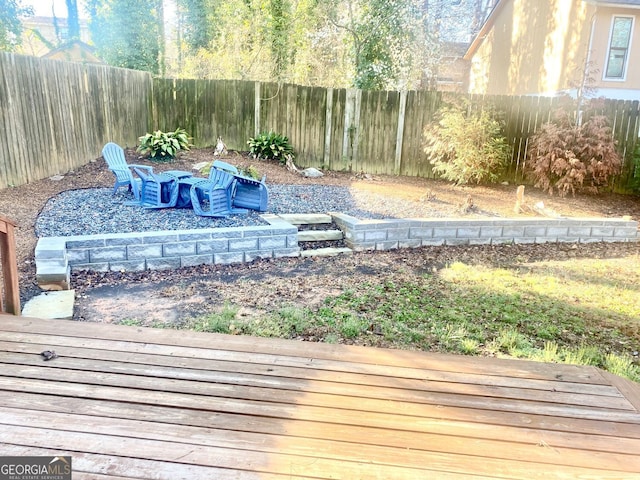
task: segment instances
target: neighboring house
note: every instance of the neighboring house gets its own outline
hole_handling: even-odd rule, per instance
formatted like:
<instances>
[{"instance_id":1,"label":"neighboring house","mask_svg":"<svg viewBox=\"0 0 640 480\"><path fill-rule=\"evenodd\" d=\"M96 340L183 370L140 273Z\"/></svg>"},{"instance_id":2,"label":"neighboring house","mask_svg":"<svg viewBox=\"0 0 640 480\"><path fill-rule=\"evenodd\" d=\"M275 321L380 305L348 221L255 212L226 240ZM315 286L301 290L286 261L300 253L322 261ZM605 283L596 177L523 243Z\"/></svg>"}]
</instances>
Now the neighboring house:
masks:
<instances>
[{"instance_id":1,"label":"neighboring house","mask_svg":"<svg viewBox=\"0 0 640 480\"><path fill-rule=\"evenodd\" d=\"M442 47L442 52L435 81L436 83L435 88L440 91L457 92L463 93L465 89L469 67L469 62L463 58L468 47L468 43L451 42L445 42Z\"/></svg>"},{"instance_id":2,"label":"neighboring house","mask_svg":"<svg viewBox=\"0 0 640 480\"><path fill-rule=\"evenodd\" d=\"M23 26L22 41L17 53L36 56L43 56L62 43L65 44L69 41L67 18L58 18L39 16L23 17L21 20ZM80 19L80 40L84 42L90 42L90 34L87 19Z\"/></svg>"},{"instance_id":3,"label":"neighboring house","mask_svg":"<svg viewBox=\"0 0 640 480\"><path fill-rule=\"evenodd\" d=\"M103 64L105 63L95 55L95 48L77 39L50 51L42 57L44 58L85 63L94 63Z\"/></svg>"},{"instance_id":4,"label":"neighboring house","mask_svg":"<svg viewBox=\"0 0 640 480\"><path fill-rule=\"evenodd\" d=\"M610 98L640 100L640 0L499 0L466 53L465 58L471 62L468 89L469 93L519 95L554 95L567 93L575 96L580 88L586 88L588 94Z\"/></svg>"}]
</instances>

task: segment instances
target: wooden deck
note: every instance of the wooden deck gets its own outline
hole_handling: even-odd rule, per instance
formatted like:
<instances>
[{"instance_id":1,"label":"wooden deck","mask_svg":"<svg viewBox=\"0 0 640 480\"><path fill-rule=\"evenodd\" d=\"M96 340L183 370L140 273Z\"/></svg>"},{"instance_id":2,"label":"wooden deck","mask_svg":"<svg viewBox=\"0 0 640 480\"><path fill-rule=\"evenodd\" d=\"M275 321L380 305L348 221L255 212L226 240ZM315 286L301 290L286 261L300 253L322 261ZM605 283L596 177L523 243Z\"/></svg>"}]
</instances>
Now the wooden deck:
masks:
<instances>
[{"instance_id":1,"label":"wooden deck","mask_svg":"<svg viewBox=\"0 0 640 480\"><path fill-rule=\"evenodd\" d=\"M594 368L298 342L53 320L41 320L0 315L0 455L72 455L75 479L242 479L341 478L345 479L552 478L640 478L640 386ZM44 362L39 354L44 350L55 350L60 357Z\"/></svg>"}]
</instances>

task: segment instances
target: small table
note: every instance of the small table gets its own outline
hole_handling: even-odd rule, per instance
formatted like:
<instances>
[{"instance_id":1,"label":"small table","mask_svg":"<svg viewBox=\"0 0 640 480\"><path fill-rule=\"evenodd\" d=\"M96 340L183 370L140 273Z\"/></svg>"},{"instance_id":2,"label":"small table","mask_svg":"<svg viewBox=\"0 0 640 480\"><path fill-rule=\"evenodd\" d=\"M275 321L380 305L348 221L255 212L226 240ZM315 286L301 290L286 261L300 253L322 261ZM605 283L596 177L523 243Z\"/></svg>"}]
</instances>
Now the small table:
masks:
<instances>
[{"instance_id":1,"label":"small table","mask_svg":"<svg viewBox=\"0 0 640 480\"><path fill-rule=\"evenodd\" d=\"M169 171L162 172L162 173L174 176L180 179L191 177L194 175L191 172L178 170L171 170Z\"/></svg>"},{"instance_id":2,"label":"small table","mask_svg":"<svg viewBox=\"0 0 640 480\"><path fill-rule=\"evenodd\" d=\"M206 180L205 178L189 176L185 178L180 178L178 182L178 195L176 203L175 208L191 208L192 206L190 191L192 186L196 183Z\"/></svg>"}]
</instances>

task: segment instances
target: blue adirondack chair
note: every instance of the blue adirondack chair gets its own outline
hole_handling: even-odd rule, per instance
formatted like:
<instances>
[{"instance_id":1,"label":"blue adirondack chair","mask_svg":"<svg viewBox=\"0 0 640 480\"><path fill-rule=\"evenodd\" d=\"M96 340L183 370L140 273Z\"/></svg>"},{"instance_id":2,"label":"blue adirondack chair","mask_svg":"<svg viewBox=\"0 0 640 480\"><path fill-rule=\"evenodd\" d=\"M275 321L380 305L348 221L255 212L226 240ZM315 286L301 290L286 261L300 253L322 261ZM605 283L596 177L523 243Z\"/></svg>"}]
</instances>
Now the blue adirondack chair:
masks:
<instances>
[{"instance_id":1,"label":"blue adirondack chair","mask_svg":"<svg viewBox=\"0 0 640 480\"><path fill-rule=\"evenodd\" d=\"M226 217L232 214L246 214L248 210L239 208L234 208L232 201L235 190L236 181L233 175L226 171L212 168L210 172L209 178L193 184L190 191L191 203L194 211L197 215L215 217Z\"/></svg>"},{"instance_id":2,"label":"blue adirondack chair","mask_svg":"<svg viewBox=\"0 0 640 480\"><path fill-rule=\"evenodd\" d=\"M136 174L140 177L141 181L140 199L138 204L146 208L169 208L175 206L178 198L179 188L179 179L177 176L165 173L155 174L151 172L146 172L135 166L133 168Z\"/></svg>"},{"instance_id":3,"label":"blue adirondack chair","mask_svg":"<svg viewBox=\"0 0 640 480\"><path fill-rule=\"evenodd\" d=\"M127 187L133 194L135 199L139 202L142 180L134 176L132 169L135 167L147 173L152 173L152 167L141 165L131 165L126 162L124 151L120 146L112 142L108 142L102 149L102 154L108 166L108 169L115 175L115 180L113 192L114 196L119 187Z\"/></svg>"},{"instance_id":4,"label":"blue adirondack chair","mask_svg":"<svg viewBox=\"0 0 640 480\"><path fill-rule=\"evenodd\" d=\"M267 210L268 198L268 189L265 182L266 176L259 180L241 175L235 166L219 160L214 161L212 170L225 171L230 173L234 176L236 183L232 198L232 203L233 207L246 208L263 212Z\"/></svg>"}]
</instances>

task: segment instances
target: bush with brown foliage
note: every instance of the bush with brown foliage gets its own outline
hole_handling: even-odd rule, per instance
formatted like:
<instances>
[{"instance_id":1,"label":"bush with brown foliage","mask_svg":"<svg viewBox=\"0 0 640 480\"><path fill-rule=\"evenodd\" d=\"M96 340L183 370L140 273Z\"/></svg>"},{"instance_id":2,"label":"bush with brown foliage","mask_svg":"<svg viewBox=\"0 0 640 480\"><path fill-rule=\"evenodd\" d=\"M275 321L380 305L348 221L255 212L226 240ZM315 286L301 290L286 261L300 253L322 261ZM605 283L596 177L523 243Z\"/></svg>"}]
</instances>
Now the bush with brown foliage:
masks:
<instances>
[{"instance_id":1,"label":"bush with brown foliage","mask_svg":"<svg viewBox=\"0 0 640 480\"><path fill-rule=\"evenodd\" d=\"M607 118L603 116L593 116L580 125L573 124L566 114L559 113L552 122L547 123L532 137L529 150L528 173L537 186L551 194L557 193L561 196L578 191L596 193L601 189L608 186L612 178L621 172L622 159L617 150Z\"/></svg>"}]
</instances>

